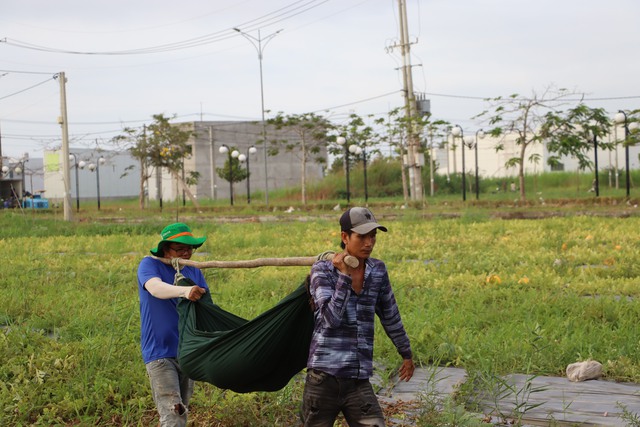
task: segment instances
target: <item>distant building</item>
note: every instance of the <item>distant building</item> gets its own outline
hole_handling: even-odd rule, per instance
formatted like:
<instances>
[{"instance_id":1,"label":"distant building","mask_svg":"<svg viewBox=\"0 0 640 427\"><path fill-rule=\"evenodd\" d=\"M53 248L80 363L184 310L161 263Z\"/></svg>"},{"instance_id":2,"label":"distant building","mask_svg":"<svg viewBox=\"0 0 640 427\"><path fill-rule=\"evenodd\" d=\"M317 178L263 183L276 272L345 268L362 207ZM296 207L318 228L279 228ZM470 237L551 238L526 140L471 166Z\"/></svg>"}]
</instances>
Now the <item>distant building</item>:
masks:
<instances>
[{"instance_id":1,"label":"distant building","mask_svg":"<svg viewBox=\"0 0 640 427\"><path fill-rule=\"evenodd\" d=\"M188 187L197 199L229 199L230 184L218 176L216 169L224 167L229 155L218 152L223 144L249 157L250 187L251 192L260 191L264 193L265 183L264 146L259 142L263 136L261 123L249 122L223 122L217 121L203 122L197 121L177 124L195 134L189 142L192 146L192 155L184 159L184 169L187 176L192 170L200 174L198 184ZM98 185L101 198L138 197L140 190L140 168L138 162L126 152L122 153L104 150L70 148L70 152L76 155L78 163L84 162L84 168L77 168L78 178L77 182L74 159L70 161L70 190L74 201L78 191L81 199L97 199ZM269 191L282 188L301 186L301 162L296 151L288 152L281 148L277 154L267 158ZM63 200L64 188L62 176L62 150L45 152L44 167L44 185L47 197L53 200ZM153 171L144 190L149 199L170 201L183 197L182 191L178 189L175 181L165 169ZM327 159L326 149L311 157L307 165L307 184L322 179L326 162L316 162L315 158ZM295 141L299 137L294 133L267 127L268 140L277 138ZM238 200L246 200L247 180L234 184L234 197ZM254 154L249 155L249 149L253 145L258 151ZM90 164L96 165L92 172L89 168ZM98 163L101 156L105 163ZM76 181L80 187L76 191Z\"/></svg>"},{"instance_id":2,"label":"distant building","mask_svg":"<svg viewBox=\"0 0 640 427\"><path fill-rule=\"evenodd\" d=\"M518 165L509 167L506 165L510 159L520 156L520 146L516 144L516 134L495 138L488 135L478 141L478 174L483 177L504 177L509 178L518 176ZM577 171L578 164L577 159L565 156L561 158L558 165L554 166L549 165L548 161L551 155L544 144L536 143L528 147L525 154L525 174L539 174L544 172L563 171ZM444 175L462 173L462 150L460 138L456 138L454 144L450 135L448 141L434 147L434 159L437 164L436 173ZM615 150L604 150L600 147L598 151L599 170L625 171L625 153L621 136L617 136L619 143ZM640 168L640 145L629 147L629 161L631 170ZM465 169L467 173L475 174L475 149L465 148ZM612 142L616 140L616 133L612 132L603 142ZM593 163L595 157L593 148L588 154ZM497 144L502 144L502 150L496 151Z\"/></svg>"},{"instance_id":3,"label":"distant building","mask_svg":"<svg viewBox=\"0 0 640 427\"><path fill-rule=\"evenodd\" d=\"M223 168L228 159L228 154L219 153L220 146L224 145L248 157L250 192L261 191L264 195L265 185L265 165L264 146L262 142L262 124L257 122L217 121L195 121L180 123L181 127L195 133L190 142L193 148L192 156L185 159L185 174L196 170L200 175L197 185L191 186L190 190L197 199L228 199L230 192L229 182L220 178L215 169ZM282 188L301 186L301 161L298 150L288 152L281 148L277 155L269 155L267 159L269 191ZM169 175L164 172L149 180L149 199L159 198L158 188L161 188L162 199L175 200L177 191L179 198L183 196ZM326 166L327 152L324 148L319 154L310 156L306 171L308 184L322 179ZM299 138L293 131L277 130L271 126L267 126L267 140L285 139L296 142ZM238 200L246 200L247 190L247 180L233 184L234 198ZM249 154L249 147L255 147L258 151L254 154ZM314 160L318 157L324 159L323 163ZM269 143L268 150L274 148ZM243 167L248 167L246 162Z\"/></svg>"}]
</instances>

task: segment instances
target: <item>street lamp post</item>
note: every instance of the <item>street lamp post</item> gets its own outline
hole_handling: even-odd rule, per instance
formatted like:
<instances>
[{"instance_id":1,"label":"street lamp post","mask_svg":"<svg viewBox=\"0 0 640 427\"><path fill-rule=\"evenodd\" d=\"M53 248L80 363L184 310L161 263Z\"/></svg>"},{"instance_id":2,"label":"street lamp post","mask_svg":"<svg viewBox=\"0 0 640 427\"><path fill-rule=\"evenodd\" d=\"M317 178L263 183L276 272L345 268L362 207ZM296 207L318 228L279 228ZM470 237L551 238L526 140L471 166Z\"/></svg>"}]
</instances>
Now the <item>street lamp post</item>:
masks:
<instances>
[{"instance_id":1,"label":"street lamp post","mask_svg":"<svg viewBox=\"0 0 640 427\"><path fill-rule=\"evenodd\" d=\"M626 182L626 196L629 197L630 195L630 185L629 162L629 143L628 139L629 135L629 126L627 114L623 110L619 110L619 112L615 115L614 120L616 123L624 125L625 144L625 160Z\"/></svg>"},{"instance_id":2,"label":"street lamp post","mask_svg":"<svg viewBox=\"0 0 640 427\"><path fill-rule=\"evenodd\" d=\"M594 189L596 197L599 197L599 187L598 164L598 147L597 134L595 130L596 129L592 129L594 149L594 167L595 171L594 182ZM598 125L593 119L589 124L592 128Z\"/></svg>"},{"instance_id":3,"label":"street lamp post","mask_svg":"<svg viewBox=\"0 0 640 427\"><path fill-rule=\"evenodd\" d=\"M255 146L250 146L247 151L247 154L240 154L237 159L241 162L245 162L246 160L247 170L247 203L249 204L251 203L250 188L250 154L254 154L258 151L257 150Z\"/></svg>"},{"instance_id":4,"label":"street lamp post","mask_svg":"<svg viewBox=\"0 0 640 427\"><path fill-rule=\"evenodd\" d=\"M362 147L363 169L364 181L365 201L365 205L369 204L368 203L368 192L367 171L367 156L366 147Z\"/></svg>"},{"instance_id":5,"label":"street lamp post","mask_svg":"<svg viewBox=\"0 0 640 427\"><path fill-rule=\"evenodd\" d=\"M462 195L463 201L466 201L466 182L465 159L465 146L463 129L459 125L455 125L452 129L451 132L454 138L460 136L461 140L462 176Z\"/></svg>"},{"instance_id":6,"label":"street lamp post","mask_svg":"<svg viewBox=\"0 0 640 427\"><path fill-rule=\"evenodd\" d=\"M344 147L345 154L344 163L345 172L346 180L346 189L347 205L351 204L350 203L350 191L349 168L349 150L346 144L346 138L339 136L336 140L337 144Z\"/></svg>"},{"instance_id":7,"label":"street lamp post","mask_svg":"<svg viewBox=\"0 0 640 427\"><path fill-rule=\"evenodd\" d=\"M24 160L21 160L15 168L14 170L16 173L21 175L21 192L19 195L19 200L20 206L25 207L24 199L25 197L25 183L24 174L25 176Z\"/></svg>"},{"instance_id":8,"label":"street lamp post","mask_svg":"<svg viewBox=\"0 0 640 427\"><path fill-rule=\"evenodd\" d=\"M88 168L91 172L95 171L96 173L97 191L97 207L99 211L101 207L100 192L100 182L99 173L100 165L104 165L106 163L106 159L105 158L101 156L96 163L91 163L87 166ZM81 164L84 162L80 162Z\"/></svg>"},{"instance_id":9,"label":"street lamp post","mask_svg":"<svg viewBox=\"0 0 640 427\"><path fill-rule=\"evenodd\" d=\"M228 154L229 170L230 197L230 205L232 206L234 205L233 190L233 158L238 158L240 154L237 150L231 151L227 145L223 144L219 149L220 154Z\"/></svg>"},{"instance_id":10,"label":"street lamp post","mask_svg":"<svg viewBox=\"0 0 640 427\"><path fill-rule=\"evenodd\" d=\"M29 159L28 153L24 153L14 168L14 173L21 175L21 194L19 194L19 202L22 207L26 206L25 205L26 188L25 177L26 169L25 164Z\"/></svg>"},{"instance_id":11,"label":"street lamp post","mask_svg":"<svg viewBox=\"0 0 640 427\"><path fill-rule=\"evenodd\" d=\"M434 196L435 188L434 173L433 169L434 165L434 158L433 160L434 152L434 143L432 138L428 145L429 151L430 173L430 196L432 197Z\"/></svg>"},{"instance_id":12,"label":"street lamp post","mask_svg":"<svg viewBox=\"0 0 640 427\"><path fill-rule=\"evenodd\" d=\"M270 40L272 40L276 35L282 31L282 29L275 32L263 38L261 36L259 29L257 38L249 34L248 34L237 28L232 28L248 40L255 48L258 54L259 63L260 81L261 103L262 133L264 152L265 176L265 202L268 207L269 202L268 195L268 171L267 162L268 152L267 148L266 127L265 119L264 96L263 73L262 61L264 49Z\"/></svg>"},{"instance_id":13,"label":"street lamp post","mask_svg":"<svg viewBox=\"0 0 640 427\"><path fill-rule=\"evenodd\" d=\"M366 148L353 144L349 146L349 152L357 156L362 156L363 162L364 185L365 203L366 205L368 202L368 194L367 171L367 157Z\"/></svg>"},{"instance_id":14,"label":"street lamp post","mask_svg":"<svg viewBox=\"0 0 640 427\"><path fill-rule=\"evenodd\" d=\"M20 166L15 166L14 165L13 170L8 166L4 164L3 163L2 170L1 168L3 177L9 174L10 178L13 178L13 173L19 173L17 172L22 170L18 167ZM14 196L16 196L15 191L12 184L11 185L12 192L11 199L11 201ZM19 203L19 198L15 201ZM16 207L12 205L10 206L7 207Z\"/></svg>"},{"instance_id":15,"label":"street lamp post","mask_svg":"<svg viewBox=\"0 0 640 427\"><path fill-rule=\"evenodd\" d=\"M74 160L75 175L76 199L76 203L77 211L78 213L80 208L79 191L79 170L78 172L79 164L77 159L77 155L73 153L70 153L69 158L70 160ZM80 163L83 163L83 168L85 163L81 161Z\"/></svg>"},{"instance_id":16,"label":"street lamp post","mask_svg":"<svg viewBox=\"0 0 640 427\"><path fill-rule=\"evenodd\" d=\"M484 139L485 135L484 131L480 128L476 133L474 148L475 152L475 182L476 196L476 200L479 200L479 178L478 157L478 147L479 139Z\"/></svg>"}]
</instances>

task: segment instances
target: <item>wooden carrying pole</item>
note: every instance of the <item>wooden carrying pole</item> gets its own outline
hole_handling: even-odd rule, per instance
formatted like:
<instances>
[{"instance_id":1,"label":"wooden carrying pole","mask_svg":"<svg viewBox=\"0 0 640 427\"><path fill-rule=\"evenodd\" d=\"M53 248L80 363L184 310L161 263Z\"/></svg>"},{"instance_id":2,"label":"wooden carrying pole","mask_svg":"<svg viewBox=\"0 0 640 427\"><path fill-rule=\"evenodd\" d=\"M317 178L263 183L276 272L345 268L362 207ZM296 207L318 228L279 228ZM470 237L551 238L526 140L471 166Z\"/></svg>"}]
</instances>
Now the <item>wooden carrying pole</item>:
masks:
<instances>
[{"instance_id":1,"label":"wooden carrying pole","mask_svg":"<svg viewBox=\"0 0 640 427\"><path fill-rule=\"evenodd\" d=\"M191 260L179 259L178 264L185 266L189 266L201 269L206 268L254 268L268 266L312 266L317 260L322 259L327 260L333 258L334 253L330 252L319 256L305 257L269 258L261 258L250 260L228 261L216 261L218 260L200 262ZM354 257L347 255L345 258L345 263L353 268L357 267L359 261ZM158 257L153 257L170 266L172 263L170 259Z\"/></svg>"}]
</instances>

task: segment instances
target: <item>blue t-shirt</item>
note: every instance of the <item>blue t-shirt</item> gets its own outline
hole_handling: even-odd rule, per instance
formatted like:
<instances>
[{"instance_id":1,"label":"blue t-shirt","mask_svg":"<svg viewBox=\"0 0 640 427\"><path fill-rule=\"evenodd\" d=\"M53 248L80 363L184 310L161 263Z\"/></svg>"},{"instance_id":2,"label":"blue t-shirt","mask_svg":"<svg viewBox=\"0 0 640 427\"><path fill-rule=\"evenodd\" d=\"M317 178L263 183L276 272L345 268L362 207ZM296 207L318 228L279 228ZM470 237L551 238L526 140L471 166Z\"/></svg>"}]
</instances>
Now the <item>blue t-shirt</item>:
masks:
<instances>
[{"instance_id":1,"label":"blue t-shirt","mask_svg":"<svg viewBox=\"0 0 640 427\"><path fill-rule=\"evenodd\" d=\"M176 307L180 298L168 299L159 299L150 294L143 285L153 277L158 277L165 283L173 284L176 272L173 267L151 257L144 257L139 265L137 274L140 305L141 327L141 346L143 359L145 363L164 358L176 358L178 349L178 324L179 318ZM181 270L182 275L192 280L199 286L209 290L201 270L194 267L184 266Z\"/></svg>"}]
</instances>

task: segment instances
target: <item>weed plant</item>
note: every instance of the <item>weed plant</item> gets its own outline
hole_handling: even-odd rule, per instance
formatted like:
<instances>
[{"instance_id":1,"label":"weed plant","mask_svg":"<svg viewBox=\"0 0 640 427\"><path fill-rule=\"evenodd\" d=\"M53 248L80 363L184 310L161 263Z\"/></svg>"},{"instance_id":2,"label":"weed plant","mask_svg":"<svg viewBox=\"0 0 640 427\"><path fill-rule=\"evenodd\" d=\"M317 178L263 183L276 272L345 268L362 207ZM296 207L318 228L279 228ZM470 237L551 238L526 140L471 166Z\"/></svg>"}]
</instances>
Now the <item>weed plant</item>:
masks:
<instances>
[{"instance_id":1,"label":"weed plant","mask_svg":"<svg viewBox=\"0 0 640 427\"><path fill-rule=\"evenodd\" d=\"M504 221L481 214L467 214L458 219L426 219L410 211L381 219L390 232L380 233L374 256L386 261L417 363L459 367L493 376L515 373L562 376L568 364L590 358L602 362L607 380L640 382L640 330L636 325L640 314L638 217L620 218L580 216ZM2 274L0 312L0 425L154 425L157 420L139 348L139 319L136 272L138 262L157 243L160 229L175 218L155 215L125 222L87 221L68 223L45 216L0 211ZM326 250L338 250L337 212L297 221L224 223L200 213L186 219L197 234L209 236L206 244L193 255L196 261L316 255ZM280 392L239 394L198 383L191 407L191 418L199 425L224 426L296 425L302 392L301 374ZM309 272L305 267L267 267L258 269L205 269L215 303L245 318L255 317L295 289ZM395 369L401 360L381 328L376 332L375 363ZM440 420L472 425L454 401ZM423 425L430 425L436 414L426 412Z\"/></svg>"}]
</instances>

